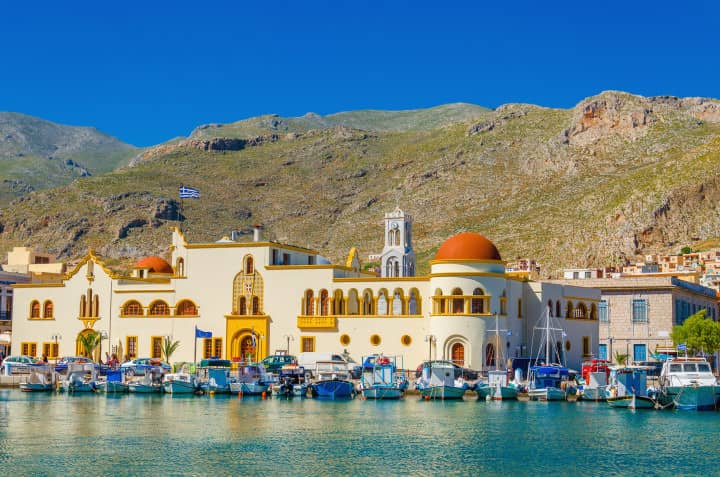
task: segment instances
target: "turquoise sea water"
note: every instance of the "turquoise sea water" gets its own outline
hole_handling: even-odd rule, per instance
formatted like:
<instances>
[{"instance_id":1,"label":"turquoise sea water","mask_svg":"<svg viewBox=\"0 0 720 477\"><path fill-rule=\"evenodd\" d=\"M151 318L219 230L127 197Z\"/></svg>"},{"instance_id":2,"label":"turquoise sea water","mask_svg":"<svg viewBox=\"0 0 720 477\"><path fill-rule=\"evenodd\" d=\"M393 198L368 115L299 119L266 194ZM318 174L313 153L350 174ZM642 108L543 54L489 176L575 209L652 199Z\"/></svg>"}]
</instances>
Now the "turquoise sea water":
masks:
<instances>
[{"instance_id":1,"label":"turquoise sea water","mask_svg":"<svg viewBox=\"0 0 720 477\"><path fill-rule=\"evenodd\" d=\"M104 395L26 394L16 390L1 390L0 395L0 467L4 475L434 475L717 475L720 471L720 414L715 412L625 411L594 403L484 402L467 399L459 402L420 401L416 395L401 401L320 401L311 399L267 400L231 397L183 397L128 395L108 398Z\"/></svg>"}]
</instances>

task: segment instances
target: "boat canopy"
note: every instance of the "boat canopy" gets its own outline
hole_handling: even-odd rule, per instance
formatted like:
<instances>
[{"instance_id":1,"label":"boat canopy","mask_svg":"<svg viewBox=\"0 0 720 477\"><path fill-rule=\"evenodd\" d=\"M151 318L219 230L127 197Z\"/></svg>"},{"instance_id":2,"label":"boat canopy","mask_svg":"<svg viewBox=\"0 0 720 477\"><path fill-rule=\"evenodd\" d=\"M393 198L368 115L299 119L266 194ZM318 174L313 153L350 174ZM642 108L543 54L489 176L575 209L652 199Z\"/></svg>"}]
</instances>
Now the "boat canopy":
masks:
<instances>
[{"instance_id":1,"label":"boat canopy","mask_svg":"<svg viewBox=\"0 0 720 477\"><path fill-rule=\"evenodd\" d=\"M200 367L231 367L232 363L230 360L216 359L203 359L200 364Z\"/></svg>"}]
</instances>

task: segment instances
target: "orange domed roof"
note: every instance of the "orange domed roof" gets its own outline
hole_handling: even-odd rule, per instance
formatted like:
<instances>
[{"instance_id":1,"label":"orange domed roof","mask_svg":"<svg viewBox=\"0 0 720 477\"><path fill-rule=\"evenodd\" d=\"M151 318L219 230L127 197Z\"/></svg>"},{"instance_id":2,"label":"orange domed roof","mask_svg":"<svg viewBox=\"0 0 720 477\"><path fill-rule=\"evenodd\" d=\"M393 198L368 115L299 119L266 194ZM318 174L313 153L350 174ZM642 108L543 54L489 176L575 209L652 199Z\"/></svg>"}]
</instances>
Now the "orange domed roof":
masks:
<instances>
[{"instance_id":1,"label":"orange domed roof","mask_svg":"<svg viewBox=\"0 0 720 477\"><path fill-rule=\"evenodd\" d=\"M435 260L501 260L501 257L495 245L489 240L480 234L471 232L464 232L449 238L441 245L435 257Z\"/></svg>"},{"instance_id":2,"label":"orange domed roof","mask_svg":"<svg viewBox=\"0 0 720 477\"><path fill-rule=\"evenodd\" d=\"M150 269L150 272L155 273L173 273L173 270L171 266L167 261L162 258L158 256L151 256L143 259L136 263L133 268L138 269Z\"/></svg>"}]
</instances>

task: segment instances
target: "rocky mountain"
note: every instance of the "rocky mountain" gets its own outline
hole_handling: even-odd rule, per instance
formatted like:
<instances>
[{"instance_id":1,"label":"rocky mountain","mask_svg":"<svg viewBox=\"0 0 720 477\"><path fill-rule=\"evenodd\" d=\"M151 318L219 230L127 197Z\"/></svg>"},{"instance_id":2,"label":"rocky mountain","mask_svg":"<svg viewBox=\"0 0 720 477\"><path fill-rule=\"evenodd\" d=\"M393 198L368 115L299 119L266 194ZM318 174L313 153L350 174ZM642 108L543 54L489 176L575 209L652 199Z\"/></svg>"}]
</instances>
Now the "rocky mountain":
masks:
<instances>
[{"instance_id":1,"label":"rocky mountain","mask_svg":"<svg viewBox=\"0 0 720 477\"><path fill-rule=\"evenodd\" d=\"M138 149L122 142L93 128L68 126L58 124L23 114L8 112L0 112L0 203L5 203L12 198L23 195L33 190L65 185L78 178L105 173L129 162L130 158L138 153Z\"/></svg>"},{"instance_id":2,"label":"rocky mountain","mask_svg":"<svg viewBox=\"0 0 720 477\"><path fill-rule=\"evenodd\" d=\"M348 113L357 122L320 124L317 119L261 117L227 125L200 127L191 136L147 150L133 166L71 183L64 187L31 193L0 210L0 243L5 249L23 243L73 259L91 248L112 259L167 252L170 226L181 222L190 241L215 241L234 230L250 233L252 223L263 223L268 238L315 249L337 262L342 262L351 246L358 246L363 256L382 250L382 214L398 205L415 216L415 243L421 273L427 271L427 261L446 237L464 230L478 231L496 242L504 258L531 257L540 260L546 276L560 267L620 264L654 251L678 252L681 247L715 243L720 234L720 101L699 98L643 97L620 92L604 92L566 110L512 103L493 110L476 108L470 117L432 119L432 109L414 113L413 120L400 114L397 128L390 127L392 115ZM181 183L201 189L200 200L186 200L181 211L176 189ZM384 118L376 124L372 115Z\"/></svg>"}]
</instances>

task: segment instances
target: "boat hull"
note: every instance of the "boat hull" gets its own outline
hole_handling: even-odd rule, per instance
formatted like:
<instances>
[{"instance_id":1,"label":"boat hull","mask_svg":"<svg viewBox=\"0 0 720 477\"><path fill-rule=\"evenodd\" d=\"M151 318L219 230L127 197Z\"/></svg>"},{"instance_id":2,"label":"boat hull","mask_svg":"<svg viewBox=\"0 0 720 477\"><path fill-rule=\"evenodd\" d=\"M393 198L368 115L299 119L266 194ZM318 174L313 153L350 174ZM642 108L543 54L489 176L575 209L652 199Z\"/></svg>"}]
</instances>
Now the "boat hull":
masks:
<instances>
[{"instance_id":1,"label":"boat hull","mask_svg":"<svg viewBox=\"0 0 720 477\"><path fill-rule=\"evenodd\" d=\"M48 392L53 390L54 388L53 384L49 383L20 383L20 389L24 392Z\"/></svg>"},{"instance_id":2,"label":"boat hull","mask_svg":"<svg viewBox=\"0 0 720 477\"><path fill-rule=\"evenodd\" d=\"M246 395L261 395L268 392L269 388L269 384L251 383L230 383L230 392L234 394L239 393Z\"/></svg>"},{"instance_id":3,"label":"boat hull","mask_svg":"<svg viewBox=\"0 0 720 477\"><path fill-rule=\"evenodd\" d=\"M97 389L102 392L111 393L125 393L129 391L129 387L127 383L117 382L103 382L98 385Z\"/></svg>"},{"instance_id":4,"label":"boat hull","mask_svg":"<svg viewBox=\"0 0 720 477\"><path fill-rule=\"evenodd\" d=\"M193 394L196 390L195 383L186 381L172 380L174 381L167 381L163 383L163 388L166 393L175 394Z\"/></svg>"},{"instance_id":5,"label":"boat hull","mask_svg":"<svg viewBox=\"0 0 720 477\"><path fill-rule=\"evenodd\" d=\"M676 409L681 410L717 410L718 394L720 391L720 387L716 386L695 386L672 387L668 387L666 391Z\"/></svg>"},{"instance_id":6,"label":"boat hull","mask_svg":"<svg viewBox=\"0 0 720 477\"><path fill-rule=\"evenodd\" d=\"M430 386L419 389L422 398L431 399L439 399L443 400L454 399L462 399L466 391L465 387L446 386L441 385L437 386Z\"/></svg>"},{"instance_id":7,"label":"boat hull","mask_svg":"<svg viewBox=\"0 0 720 477\"><path fill-rule=\"evenodd\" d=\"M400 387L371 387L369 388L365 388L361 390L362 396L366 399L399 399L403 396L403 392Z\"/></svg>"},{"instance_id":8,"label":"boat hull","mask_svg":"<svg viewBox=\"0 0 720 477\"><path fill-rule=\"evenodd\" d=\"M605 393L606 393L607 386L600 386L596 387L585 387L581 396L581 400L592 401L605 401L606 397Z\"/></svg>"},{"instance_id":9,"label":"boat hull","mask_svg":"<svg viewBox=\"0 0 720 477\"><path fill-rule=\"evenodd\" d=\"M94 383L82 383L84 384L75 385L69 384L71 385L65 385L64 388L68 393L84 393L95 392L96 389Z\"/></svg>"},{"instance_id":10,"label":"boat hull","mask_svg":"<svg viewBox=\"0 0 720 477\"><path fill-rule=\"evenodd\" d=\"M158 385L150 385L138 383L133 383L129 385L129 392L132 393L145 394L149 394L160 393L162 390L162 386Z\"/></svg>"},{"instance_id":11,"label":"boat hull","mask_svg":"<svg viewBox=\"0 0 720 477\"><path fill-rule=\"evenodd\" d=\"M651 409L655 408L655 401L646 396L636 396L633 403L633 396L625 396L621 397L607 398L607 401L610 406L614 408L623 408L646 409Z\"/></svg>"},{"instance_id":12,"label":"boat hull","mask_svg":"<svg viewBox=\"0 0 720 477\"><path fill-rule=\"evenodd\" d=\"M328 380L326 381L318 381L312 385L312 393L313 397L325 398L329 398L333 399L338 398L346 398L351 397L355 394L352 382L341 380Z\"/></svg>"},{"instance_id":13,"label":"boat hull","mask_svg":"<svg viewBox=\"0 0 720 477\"><path fill-rule=\"evenodd\" d=\"M562 390L558 388L550 387L548 388L532 389L528 390L528 395L531 400L546 401L560 401L566 399L566 393Z\"/></svg>"}]
</instances>

